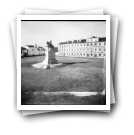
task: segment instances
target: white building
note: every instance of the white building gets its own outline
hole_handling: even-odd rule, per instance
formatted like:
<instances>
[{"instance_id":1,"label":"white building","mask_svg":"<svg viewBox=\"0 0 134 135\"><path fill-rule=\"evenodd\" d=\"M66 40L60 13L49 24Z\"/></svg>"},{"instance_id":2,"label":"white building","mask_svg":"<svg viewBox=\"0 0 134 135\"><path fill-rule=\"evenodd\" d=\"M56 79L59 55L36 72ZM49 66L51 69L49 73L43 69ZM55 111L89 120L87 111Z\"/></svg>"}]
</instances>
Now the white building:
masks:
<instances>
[{"instance_id":1,"label":"white building","mask_svg":"<svg viewBox=\"0 0 134 135\"><path fill-rule=\"evenodd\" d=\"M68 41L59 43L58 48L58 55L61 56L80 57L88 57L95 58L93 57L101 58L105 58L106 54L106 37L97 37L93 36L93 37L85 39L83 39Z\"/></svg>"},{"instance_id":2,"label":"white building","mask_svg":"<svg viewBox=\"0 0 134 135\"><path fill-rule=\"evenodd\" d=\"M36 47L33 45L26 45L25 47L28 51L28 56L33 56L37 54L37 47Z\"/></svg>"},{"instance_id":3,"label":"white building","mask_svg":"<svg viewBox=\"0 0 134 135\"><path fill-rule=\"evenodd\" d=\"M42 47L40 47L36 45L27 45L23 48L26 48L28 51L28 56L32 56L43 55L45 54L45 49Z\"/></svg>"},{"instance_id":4,"label":"white building","mask_svg":"<svg viewBox=\"0 0 134 135\"><path fill-rule=\"evenodd\" d=\"M42 47L38 47L38 55L45 55L45 49Z\"/></svg>"}]
</instances>

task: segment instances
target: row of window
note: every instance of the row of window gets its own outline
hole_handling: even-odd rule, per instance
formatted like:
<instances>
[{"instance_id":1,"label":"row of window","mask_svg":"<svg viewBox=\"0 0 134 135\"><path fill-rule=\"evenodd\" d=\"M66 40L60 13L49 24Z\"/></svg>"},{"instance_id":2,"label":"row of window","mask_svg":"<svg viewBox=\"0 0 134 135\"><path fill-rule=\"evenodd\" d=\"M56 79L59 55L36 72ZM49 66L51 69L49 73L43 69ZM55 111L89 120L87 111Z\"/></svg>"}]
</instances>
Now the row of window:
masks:
<instances>
[{"instance_id":1,"label":"row of window","mask_svg":"<svg viewBox=\"0 0 134 135\"><path fill-rule=\"evenodd\" d=\"M36 51L40 52L44 52L46 50L40 49L32 49L29 51L38 52Z\"/></svg>"},{"instance_id":2,"label":"row of window","mask_svg":"<svg viewBox=\"0 0 134 135\"><path fill-rule=\"evenodd\" d=\"M68 49L62 48L64 49L59 49L59 51L91 51L89 50L94 51L105 51L107 49L103 48L90 48L92 49L86 48L80 48Z\"/></svg>"},{"instance_id":3,"label":"row of window","mask_svg":"<svg viewBox=\"0 0 134 135\"><path fill-rule=\"evenodd\" d=\"M105 54L98 54L90 53L92 54L80 53L65 53L67 54L63 53L61 53L58 55L65 56L86 56L99 57L105 57Z\"/></svg>"},{"instance_id":4,"label":"row of window","mask_svg":"<svg viewBox=\"0 0 134 135\"><path fill-rule=\"evenodd\" d=\"M91 51L106 51L106 49L104 48L91 48Z\"/></svg>"},{"instance_id":5,"label":"row of window","mask_svg":"<svg viewBox=\"0 0 134 135\"><path fill-rule=\"evenodd\" d=\"M87 46L91 45L89 46L95 45L93 46L98 45L106 45L106 42L95 42L93 43L80 44L71 44L59 45L61 47L73 47L76 46L74 47L79 46Z\"/></svg>"},{"instance_id":6,"label":"row of window","mask_svg":"<svg viewBox=\"0 0 134 135\"><path fill-rule=\"evenodd\" d=\"M46 51L42 48L39 48L36 50L41 51Z\"/></svg>"}]
</instances>

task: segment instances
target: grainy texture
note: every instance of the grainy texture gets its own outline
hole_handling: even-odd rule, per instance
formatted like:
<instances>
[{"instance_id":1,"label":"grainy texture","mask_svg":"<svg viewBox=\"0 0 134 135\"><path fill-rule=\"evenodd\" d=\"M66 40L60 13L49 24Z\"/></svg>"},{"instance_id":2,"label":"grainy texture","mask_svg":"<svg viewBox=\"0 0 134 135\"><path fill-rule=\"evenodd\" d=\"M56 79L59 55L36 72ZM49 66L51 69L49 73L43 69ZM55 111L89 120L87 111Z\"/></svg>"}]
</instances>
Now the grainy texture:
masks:
<instances>
[{"instance_id":1,"label":"grainy texture","mask_svg":"<svg viewBox=\"0 0 134 135\"><path fill-rule=\"evenodd\" d=\"M49 92L70 91L74 91L81 92L85 91L92 92L102 92L105 87L105 76L103 72L104 63L104 59L97 59L81 58L61 57L57 57L57 61L64 63L64 66L59 68L48 69L48 70L43 69L39 69L32 67L32 64L39 63L37 62L42 62L44 58L44 56L40 56L36 57L32 57L22 58L21 69L21 91L22 95L21 96L22 100L22 104L29 103L27 104L53 104L52 98L53 99L55 103L62 104L80 104L80 100L82 104L87 104L85 101L83 102L84 97L76 97L68 95L63 95L56 98L55 94L54 97L51 96L51 100L50 101L47 100L48 99L45 95L39 96L40 95L33 96L33 92ZM42 101L42 97L44 97L43 100L45 98L47 101L46 102ZM65 98L65 102L61 101L61 99L64 100ZM89 104L92 104L90 100L90 103L87 101ZM30 92L27 95L26 92ZM35 101L40 101L38 102Z\"/></svg>"}]
</instances>

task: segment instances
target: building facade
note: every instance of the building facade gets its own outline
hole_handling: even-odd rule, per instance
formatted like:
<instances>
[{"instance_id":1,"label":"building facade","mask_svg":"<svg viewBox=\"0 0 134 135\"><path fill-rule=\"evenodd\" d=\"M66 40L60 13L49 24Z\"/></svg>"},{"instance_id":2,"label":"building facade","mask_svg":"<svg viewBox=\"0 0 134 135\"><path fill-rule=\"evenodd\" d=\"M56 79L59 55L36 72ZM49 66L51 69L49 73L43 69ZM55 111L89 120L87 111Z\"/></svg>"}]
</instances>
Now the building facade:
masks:
<instances>
[{"instance_id":1,"label":"building facade","mask_svg":"<svg viewBox=\"0 0 134 135\"><path fill-rule=\"evenodd\" d=\"M42 47L35 45L27 45L23 48L26 48L28 51L28 55L26 56L34 56L41 55L45 55L45 49Z\"/></svg>"},{"instance_id":2,"label":"building facade","mask_svg":"<svg viewBox=\"0 0 134 135\"><path fill-rule=\"evenodd\" d=\"M22 47L21 48L21 57L25 57L28 56L28 50L26 48Z\"/></svg>"},{"instance_id":3,"label":"building facade","mask_svg":"<svg viewBox=\"0 0 134 135\"><path fill-rule=\"evenodd\" d=\"M45 49L43 47L39 47L37 48L38 52L38 55L45 55Z\"/></svg>"},{"instance_id":4,"label":"building facade","mask_svg":"<svg viewBox=\"0 0 134 135\"><path fill-rule=\"evenodd\" d=\"M63 42L60 42L58 46L58 55L61 56L79 57L83 57L100 58L105 58L106 56L106 37L97 37L93 36L93 37L85 39L75 40Z\"/></svg>"}]
</instances>

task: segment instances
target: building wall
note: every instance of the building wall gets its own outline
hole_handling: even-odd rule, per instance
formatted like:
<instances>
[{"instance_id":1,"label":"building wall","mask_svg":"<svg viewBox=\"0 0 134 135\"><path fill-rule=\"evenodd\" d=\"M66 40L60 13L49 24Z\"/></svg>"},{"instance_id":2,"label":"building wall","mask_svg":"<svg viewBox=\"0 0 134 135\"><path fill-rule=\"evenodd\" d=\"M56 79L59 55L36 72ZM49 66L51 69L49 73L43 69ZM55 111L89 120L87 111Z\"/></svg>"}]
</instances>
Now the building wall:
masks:
<instances>
[{"instance_id":1,"label":"building wall","mask_svg":"<svg viewBox=\"0 0 134 135\"><path fill-rule=\"evenodd\" d=\"M21 57L24 57L28 55L28 50L27 49L21 48Z\"/></svg>"},{"instance_id":2,"label":"building wall","mask_svg":"<svg viewBox=\"0 0 134 135\"><path fill-rule=\"evenodd\" d=\"M26 49L27 47L28 52L28 56L34 56L41 55L45 55L45 51L44 48L40 47L33 47L25 46Z\"/></svg>"},{"instance_id":3,"label":"building wall","mask_svg":"<svg viewBox=\"0 0 134 135\"><path fill-rule=\"evenodd\" d=\"M76 43L72 42L74 43L64 42L66 43L60 43L58 46L58 55L61 56L79 57L86 57L97 58L95 57L100 58L105 58L106 52L106 41L99 41L99 38L94 38L90 39L86 39L86 43L85 41L84 43L79 40L78 39Z\"/></svg>"}]
</instances>

